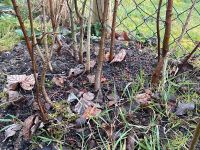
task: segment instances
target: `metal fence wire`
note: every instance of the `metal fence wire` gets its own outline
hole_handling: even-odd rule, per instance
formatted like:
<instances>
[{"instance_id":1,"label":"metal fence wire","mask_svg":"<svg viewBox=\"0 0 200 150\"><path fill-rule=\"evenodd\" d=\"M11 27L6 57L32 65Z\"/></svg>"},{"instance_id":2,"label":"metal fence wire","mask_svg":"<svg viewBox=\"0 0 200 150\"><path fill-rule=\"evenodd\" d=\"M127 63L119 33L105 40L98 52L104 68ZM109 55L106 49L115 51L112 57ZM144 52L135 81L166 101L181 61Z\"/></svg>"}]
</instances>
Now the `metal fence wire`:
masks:
<instances>
[{"instance_id":1,"label":"metal fence wire","mask_svg":"<svg viewBox=\"0 0 200 150\"><path fill-rule=\"evenodd\" d=\"M156 25L157 15L159 0L119 0L119 3L117 13L117 20L116 31L118 32L123 31L127 32L130 37L135 40L142 42L148 41L150 39L156 39L156 32L157 34ZM171 49L177 43L176 51L179 56L189 52L193 49L198 41L200 41L200 0L174 0L172 20L172 28L170 41ZM160 12L160 26L161 42L164 35L167 0L163 0ZM191 15L188 20L187 27L184 32L182 40L178 41L179 36L180 37L181 33L189 14ZM111 0L112 10L114 6L114 0ZM87 7L89 10L89 5Z\"/></svg>"},{"instance_id":2,"label":"metal fence wire","mask_svg":"<svg viewBox=\"0 0 200 150\"><path fill-rule=\"evenodd\" d=\"M135 40L142 40L149 39L156 36L156 23L158 7L159 0L120 0L119 3L117 18L117 25L116 30L124 30L128 32ZM184 25L190 12L191 16L190 18L182 40L177 44L179 49L186 51L191 50L200 39L200 0L174 0L173 12L172 21L172 26L171 39L170 44L173 45L181 34ZM167 1L163 0L162 6L161 7L160 26L161 38L164 34L165 24L165 16Z\"/></svg>"}]
</instances>

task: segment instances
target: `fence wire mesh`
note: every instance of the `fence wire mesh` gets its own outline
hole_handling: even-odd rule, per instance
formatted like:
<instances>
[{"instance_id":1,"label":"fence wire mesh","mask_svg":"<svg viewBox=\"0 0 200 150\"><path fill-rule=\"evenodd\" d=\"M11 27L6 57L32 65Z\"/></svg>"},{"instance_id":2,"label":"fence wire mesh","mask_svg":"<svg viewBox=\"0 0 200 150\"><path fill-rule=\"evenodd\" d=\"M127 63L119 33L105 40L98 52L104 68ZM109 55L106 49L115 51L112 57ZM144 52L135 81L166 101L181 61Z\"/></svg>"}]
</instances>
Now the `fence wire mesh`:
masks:
<instances>
[{"instance_id":1,"label":"fence wire mesh","mask_svg":"<svg viewBox=\"0 0 200 150\"><path fill-rule=\"evenodd\" d=\"M156 37L156 22L158 7L159 0L120 0L119 3L117 18L117 23L116 30L122 30L126 31L136 40L143 41L147 39L151 39L152 37ZM193 10L191 12L191 17L182 40L176 45L178 45L177 49L179 49L178 53L189 51L194 48L195 44L200 40L200 0L196 0ZM170 44L174 45L181 33L187 17L190 12L194 0L183 0L181 1L177 0L174 1L172 21L172 28ZM163 1L161 8L160 23L161 40L164 34L165 24L165 16L167 1Z\"/></svg>"}]
</instances>

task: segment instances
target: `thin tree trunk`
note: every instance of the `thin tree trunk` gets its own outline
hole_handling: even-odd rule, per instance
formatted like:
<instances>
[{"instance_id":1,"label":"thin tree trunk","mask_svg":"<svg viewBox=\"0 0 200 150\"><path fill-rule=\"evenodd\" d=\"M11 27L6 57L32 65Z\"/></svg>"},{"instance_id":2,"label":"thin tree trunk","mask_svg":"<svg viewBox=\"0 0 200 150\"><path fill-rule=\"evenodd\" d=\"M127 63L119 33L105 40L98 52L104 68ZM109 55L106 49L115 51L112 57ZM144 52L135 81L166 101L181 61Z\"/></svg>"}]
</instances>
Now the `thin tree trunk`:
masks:
<instances>
[{"instance_id":1,"label":"thin tree trunk","mask_svg":"<svg viewBox=\"0 0 200 150\"><path fill-rule=\"evenodd\" d=\"M199 140L200 136L200 120L197 125L196 129L193 136L192 142L191 142L189 150L195 150L195 148Z\"/></svg>"},{"instance_id":2,"label":"thin tree trunk","mask_svg":"<svg viewBox=\"0 0 200 150\"><path fill-rule=\"evenodd\" d=\"M159 1L157 16L157 20L156 24L157 28L157 46L158 44L157 48L158 56L157 55L158 59L158 61L159 63L161 54L160 49L160 12L162 4L162 0Z\"/></svg>"},{"instance_id":3,"label":"thin tree trunk","mask_svg":"<svg viewBox=\"0 0 200 150\"><path fill-rule=\"evenodd\" d=\"M86 61L87 61L86 64L86 71L89 72L90 72L90 45L91 31L91 24L92 14L93 10L92 12L93 6L93 0L90 0L90 5L89 16L88 20L87 35L87 45L86 43L87 47L87 52L86 56L87 54L86 58L87 56Z\"/></svg>"},{"instance_id":4,"label":"thin tree trunk","mask_svg":"<svg viewBox=\"0 0 200 150\"><path fill-rule=\"evenodd\" d=\"M45 61L43 61L43 67L41 79L41 86L43 95L46 101L47 102L52 105L53 105L52 102L49 97L46 91L45 84L46 76L46 72L48 68L47 67L50 61L50 51L48 45L47 36L46 32L47 33L46 21L46 17L45 6L44 8L45 4L44 0L43 1L42 5L43 19L43 24L44 36L44 40L45 56Z\"/></svg>"},{"instance_id":5,"label":"thin tree trunk","mask_svg":"<svg viewBox=\"0 0 200 150\"><path fill-rule=\"evenodd\" d=\"M39 86L37 76L37 68L34 54L32 44L31 46L30 40L27 34L24 23L23 22L22 18L20 14L19 8L16 2L16 0L12 0L12 3L17 17L21 28L25 39L29 54L31 58L32 66L33 71L36 84L36 101L39 107L40 113L41 111L41 116L44 121L48 120L45 109L42 104L42 103L39 98ZM29 5L28 8L29 6L29 14L30 18L32 16L31 14L31 10L30 1L27 1Z\"/></svg>"},{"instance_id":6,"label":"thin tree trunk","mask_svg":"<svg viewBox=\"0 0 200 150\"><path fill-rule=\"evenodd\" d=\"M163 45L162 57L158 63L156 68L152 76L152 80L151 81L152 85L157 85L159 81L161 73L161 72L163 69L164 62L166 58L167 54L169 51L169 44L171 29L171 23L173 4L173 0L168 0L166 14L165 32L164 36Z\"/></svg>"},{"instance_id":7,"label":"thin tree trunk","mask_svg":"<svg viewBox=\"0 0 200 150\"><path fill-rule=\"evenodd\" d=\"M102 29L102 33L100 42L99 51L98 58L98 62L97 71L95 77L95 90L99 90L101 86L101 78L103 65L105 52L104 46L105 44L106 28L106 18L108 14L108 12L109 0L105 0L104 3L104 10L102 22L103 25Z\"/></svg>"},{"instance_id":8,"label":"thin tree trunk","mask_svg":"<svg viewBox=\"0 0 200 150\"><path fill-rule=\"evenodd\" d=\"M113 17L112 24L111 37L111 41L110 52L109 61L112 61L114 56L114 49L115 39L115 35L116 21L117 14L118 4L119 3L118 0L115 0L114 7Z\"/></svg>"},{"instance_id":9,"label":"thin tree trunk","mask_svg":"<svg viewBox=\"0 0 200 150\"><path fill-rule=\"evenodd\" d=\"M76 13L80 20L80 41L79 56L79 63L81 63L82 65L83 61L83 45L84 31L84 14L87 0L84 0L82 7L82 13L80 14L78 9L77 0L74 0L75 7Z\"/></svg>"},{"instance_id":10,"label":"thin tree trunk","mask_svg":"<svg viewBox=\"0 0 200 150\"><path fill-rule=\"evenodd\" d=\"M71 5L70 7L69 0L67 0L67 4L69 9L70 17L71 29L73 44L72 43L73 50L73 54L75 58L76 61L80 60L79 59L77 47L77 43L76 32L75 27L73 13L74 15L73 10L75 9L74 4L72 1Z\"/></svg>"},{"instance_id":11,"label":"thin tree trunk","mask_svg":"<svg viewBox=\"0 0 200 150\"><path fill-rule=\"evenodd\" d=\"M60 55L61 55L62 42L60 40L57 34L55 33L57 33L57 29L59 25L60 21L60 18L63 6L64 0L62 0L60 6L59 11L58 13L54 12L53 1L51 0L49 0L50 12L50 16L53 30L56 42L58 43L57 54ZM56 15L57 13L57 17Z\"/></svg>"}]
</instances>

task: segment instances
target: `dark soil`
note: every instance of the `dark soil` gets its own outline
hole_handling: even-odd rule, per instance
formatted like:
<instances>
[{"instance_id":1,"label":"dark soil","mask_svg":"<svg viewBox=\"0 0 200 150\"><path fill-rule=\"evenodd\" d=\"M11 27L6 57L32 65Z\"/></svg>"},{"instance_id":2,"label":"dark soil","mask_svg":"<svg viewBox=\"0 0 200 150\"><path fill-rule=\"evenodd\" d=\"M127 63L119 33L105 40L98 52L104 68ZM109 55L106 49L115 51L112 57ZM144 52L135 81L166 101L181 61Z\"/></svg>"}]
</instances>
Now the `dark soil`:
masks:
<instances>
[{"instance_id":1,"label":"dark soil","mask_svg":"<svg viewBox=\"0 0 200 150\"><path fill-rule=\"evenodd\" d=\"M112 92L115 85L119 95L121 95L126 85L131 82L138 82L139 77L145 79L145 83L144 88L149 88L149 80L157 61L152 51L148 46L138 51L136 42L129 42L127 46L125 42L119 41L116 43L115 50L117 54L122 49L126 49L127 54L124 61L111 64L108 62L104 62L103 75L107 81L102 84L102 91L104 96L107 94ZM60 56L54 55L52 59L53 72L48 71L47 76L49 83L47 81L47 91L52 100L57 102L67 99L68 91L73 87L79 90L85 90L94 92L94 85L89 83L87 77L87 73L82 74L65 82L64 88L58 87L50 82L54 75L68 76L70 69L75 67L79 64L74 59L71 53L70 40L66 38L66 42L62 48ZM0 53L0 91L2 91L6 84L6 75L10 75L31 74L32 72L30 58L24 43L19 43L12 51ZM33 95L34 91L28 92L21 90L20 92L24 95L25 99L21 102L17 104L11 104L4 109L1 108L0 113L0 118L4 118L8 114L12 114L22 121L23 121L29 116L37 112L33 106ZM99 139L96 129L91 129L86 125L83 129L73 125L73 127L68 129L65 135L66 149L80 149L81 145L81 140L77 133L81 134L84 129L84 133L89 135L93 130L94 134L93 137L88 140L89 149L98 145ZM153 112L143 108L136 113L130 112L127 116L128 120L138 125L148 125L150 122L150 117ZM0 144L0 149L13 149L17 146L21 150L29 149L31 144L30 141L19 140L18 133L15 136L10 138L5 142ZM98 42L93 42L92 47L92 60L96 60L97 56L96 55L98 47ZM119 120L114 123L118 126L113 130L117 139L117 131L118 131L124 128L124 124ZM135 109L135 104L130 104L124 96L123 108L127 111L133 106ZM37 148L42 150L53 149L57 149L52 144L43 148ZM37 58L38 72L41 72L42 66L40 59ZM113 112L109 115L112 117L119 113L114 107ZM95 74L97 64L95 65L90 74ZM2 131L0 134L0 141L4 140L4 135ZM109 44L106 42L106 51L109 51ZM164 125L166 124L163 118L159 123ZM136 130L139 136L143 137L139 130ZM105 118L109 123L113 122L107 118ZM1 128L7 124L0 124L0 128ZM163 132L162 139L166 137ZM91 126L95 125L91 120ZM106 134L102 129L102 135ZM163 127L160 128L162 134ZM100 105L104 105L103 101ZM50 125L46 124L47 128Z\"/></svg>"}]
</instances>

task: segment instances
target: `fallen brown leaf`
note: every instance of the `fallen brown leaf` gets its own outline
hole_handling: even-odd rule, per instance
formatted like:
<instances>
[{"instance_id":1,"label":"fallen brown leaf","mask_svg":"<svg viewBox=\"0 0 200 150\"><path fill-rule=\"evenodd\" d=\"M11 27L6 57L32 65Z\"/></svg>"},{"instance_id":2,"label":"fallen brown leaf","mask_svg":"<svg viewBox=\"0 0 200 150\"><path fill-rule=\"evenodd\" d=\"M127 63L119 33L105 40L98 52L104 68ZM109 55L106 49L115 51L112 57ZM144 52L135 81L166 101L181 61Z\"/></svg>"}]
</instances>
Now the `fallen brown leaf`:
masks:
<instances>
[{"instance_id":1,"label":"fallen brown leaf","mask_svg":"<svg viewBox=\"0 0 200 150\"><path fill-rule=\"evenodd\" d=\"M91 84L95 83L95 75L87 75L87 77L88 79ZM104 77L102 77L101 80L101 82L105 82L107 79Z\"/></svg>"},{"instance_id":2,"label":"fallen brown leaf","mask_svg":"<svg viewBox=\"0 0 200 150\"><path fill-rule=\"evenodd\" d=\"M16 90L17 85L20 84L21 87L25 90L32 90L34 86L35 82L35 80L33 74L32 74L28 76L24 75L8 75L7 78L8 85L7 85L9 90Z\"/></svg>"},{"instance_id":3,"label":"fallen brown leaf","mask_svg":"<svg viewBox=\"0 0 200 150\"><path fill-rule=\"evenodd\" d=\"M95 102L89 101L81 97L77 104L76 103L74 111L78 113L80 115L82 115L87 108L91 106L99 107L101 106L97 106L99 105L94 103Z\"/></svg>"},{"instance_id":4,"label":"fallen brown leaf","mask_svg":"<svg viewBox=\"0 0 200 150\"><path fill-rule=\"evenodd\" d=\"M143 94L137 94L135 97L136 102L142 105L147 105L151 102L150 101L151 96L150 95L146 93L141 93Z\"/></svg>"},{"instance_id":5,"label":"fallen brown leaf","mask_svg":"<svg viewBox=\"0 0 200 150\"><path fill-rule=\"evenodd\" d=\"M96 106L91 107L91 106L87 108L86 108L82 116L83 118L88 119L92 117L95 117L101 113L101 110L95 107Z\"/></svg>"},{"instance_id":6,"label":"fallen brown leaf","mask_svg":"<svg viewBox=\"0 0 200 150\"><path fill-rule=\"evenodd\" d=\"M31 133L31 129L34 123L34 118L35 120L36 115L32 115L30 116L26 119L25 120L23 124L22 133L23 136L25 140L26 140L30 139L32 134Z\"/></svg>"},{"instance_id":7,"label":"fallen brown leaf","mask_svg":"<svg viewBox=\"0 0 200 150\"><path fill-rule=\"evenodd\" d=\"M123 61L126 55L126 50L124 49L122 49L119 53L114 56L114 59L109 63L119 62Z\"/></svg>"},{"instance_id":8,"label":"fallen brown leaf","mask_svg":"<svg viewBox=\"0 0 200 150\"><path fill-rule=\"evenodd\" d=\"M86 100L89 100L90 101L94 99L95 95L94 94L90 92L87 92L83 94L83 98Z\"/></svg>"},{"instance_id":9,"label":"fallen brown leaf","mask_svg":"<svg viewBox=\"0 0 200 150\"><path fill-rule=\"evenodd\" d=\"M9 137L11 137L15 135L17 131L21 130L22 126L21 124L13 124L9 126L5 131L5 139L1 142L5 142Z\"/></svg>"},{"instance_id":10,"label":"fallen brown leaf","mask_svg":"<svg viewBox=\"0 0 200 150\"><path fill-rule=\"evenodd\" d=\"M121 41L129 41L131 39L128 37L128 33L124 31L123 31L117 39Z\"/></svg>"},{"instance_id":11,"label":"fallen brown leaf","mask_svg":"<svg viewBox=\"0 0 200 150\"><path fill-rule=\"evenodd\" d=\"M62 77L53 77L52 82L56 84L57 86L64 87L64 83L65 79Z\"/></svg>"},{"instance_id":12,"label":"fallen brown leaf","mask_svg":"<svg viewBox=\"0 0 200 150\"><path fill-rule=\"evenodd\" d=\"M71 68L69 72L69 76L67 77L74 77L78 75L79 75L85 71L85 66L81 64L77 65L75 68Z\"/></svg>"}]
</instances>

